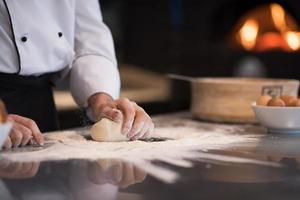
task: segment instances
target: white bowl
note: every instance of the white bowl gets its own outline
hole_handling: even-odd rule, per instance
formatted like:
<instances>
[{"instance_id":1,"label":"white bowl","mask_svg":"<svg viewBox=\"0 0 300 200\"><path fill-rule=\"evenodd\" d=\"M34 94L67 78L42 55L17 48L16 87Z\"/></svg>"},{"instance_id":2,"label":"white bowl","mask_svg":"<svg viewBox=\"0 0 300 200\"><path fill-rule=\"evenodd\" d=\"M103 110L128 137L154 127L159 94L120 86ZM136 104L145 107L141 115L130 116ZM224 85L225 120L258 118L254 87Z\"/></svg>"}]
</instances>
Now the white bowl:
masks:
<instances>
[{"instance_id":1,"label":"white bowl","mask_svg":"<svg viewBox=\"0 0 300 200\"><path fill-rule=\"evenodd\" d=\"M5 140L9 134L12 127L12 123L11 122L7 122L7 123L0 125L0 150L1 150L3 143L4 145Z\"/></svg>"},{"instance_id":2,"label":"white bowl","mask_svg":"<svg viewBox=\"0 0 300 200\"><path fill-rule=\"evenodd\" d=\"M300 135L300 107L275 107L261 106L255 105L257 104L253 102L252 107L256 115L256 117L259 123L263 126L267 128L269 132L282 133L299 133Z\"/></svg>"}]
</instances>

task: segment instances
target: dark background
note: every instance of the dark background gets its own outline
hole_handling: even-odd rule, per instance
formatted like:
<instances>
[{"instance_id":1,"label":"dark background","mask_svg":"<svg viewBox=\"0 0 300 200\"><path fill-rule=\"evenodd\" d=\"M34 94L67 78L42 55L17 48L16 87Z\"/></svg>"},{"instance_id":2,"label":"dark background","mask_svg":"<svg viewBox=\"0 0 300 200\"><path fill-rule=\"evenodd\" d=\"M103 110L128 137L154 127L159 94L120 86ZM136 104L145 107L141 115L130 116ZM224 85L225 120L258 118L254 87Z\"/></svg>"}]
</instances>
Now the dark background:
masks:
<instances>
[{"instance_id":1,"label":"dark background","mask_svg":"<svg viewBox=\"0 0 300 200\"><path fill-rule=\"evenodd\" d=\"M277 1L261 0L204 0L200 1L194 0L162 0L158 1L142 0L100 0L104 16L104 20L111 28L115 39L119 62L130 63L145 68L163 73L179 73L194 76L234 76L235 70L245 58L250 56L258 59L266 69L266 77L294 78L298 79L300 76L298 64L300 58L299 53L286 53L279 51L256 53L237 50L229 48L226 43L226 39L236 23L246 12L259 6L264 4L277 2L286 9L286 10L296 21L300 22L300 2L296 0L281 0Z\"/></svg>"}]
</instances>

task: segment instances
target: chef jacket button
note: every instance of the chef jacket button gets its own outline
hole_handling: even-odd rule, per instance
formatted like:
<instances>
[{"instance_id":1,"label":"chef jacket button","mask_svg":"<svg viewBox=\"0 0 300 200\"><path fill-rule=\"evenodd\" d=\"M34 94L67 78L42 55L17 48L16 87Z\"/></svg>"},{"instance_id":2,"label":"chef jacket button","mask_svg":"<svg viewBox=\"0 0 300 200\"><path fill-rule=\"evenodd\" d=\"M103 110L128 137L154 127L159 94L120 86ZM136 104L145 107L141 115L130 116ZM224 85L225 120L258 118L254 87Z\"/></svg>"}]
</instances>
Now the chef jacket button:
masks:
<instances>
[{"instance_id":1,"label":"chef jacket button","mask_svg":"<svg viewBox=\"0 0 300 200\"><path fill-rule=\"evenodd\" d=\"M27 37L23 36L21 39L22 42L26 42L27 41Z\"/></svg>"},{"instance_id":2,"label":"chef jacket button","mask_svg":"<svg viewBox=\"0 0 300 200\"><path fill-rule=\"evenodd\" d=\"M58 36L61 37L63 36L63 33L62 32L58 32Z\"/></svg>"}]
</instances>

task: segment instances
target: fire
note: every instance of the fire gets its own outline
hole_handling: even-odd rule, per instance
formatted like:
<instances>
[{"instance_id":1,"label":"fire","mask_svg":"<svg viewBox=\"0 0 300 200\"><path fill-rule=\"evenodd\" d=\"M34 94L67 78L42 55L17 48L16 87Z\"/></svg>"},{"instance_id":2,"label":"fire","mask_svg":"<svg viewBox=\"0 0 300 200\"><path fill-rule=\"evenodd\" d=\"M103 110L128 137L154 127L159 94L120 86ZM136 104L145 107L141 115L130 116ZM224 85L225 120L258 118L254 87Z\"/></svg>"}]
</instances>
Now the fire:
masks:
<instances>
[{"instance_id":1,"label":"fire","mask_svg":"<svg viewBox=\"0 0 300 200\"><path fill-rule=\"evenodd\" d=\"M300 34L299 32L295 32L289 31L291 32L287 32L285 35L285 38L287 42L287 43L291 49L295 51L299 49L300 47Z\"/></svg>"},{"instance_id":2,"label":"fire","mask_svg":"<svg viewBox=\"0 0 300 200\"><path fill-rule=\"evenodd\" d=\"M244 24L240 30L239 33L240 38L241 42L241 43L244 47L244 48L248 50L252 49L255 45L258 32L259 28L258 24L255 20L251 19L248 19Z\"/></svg>"},{"instance_id":3,"label":"fire","mask_svg":"<svg viewBox=\"0 0 300 200\"><path fill-rule=\"evenodd\" d=\"M281 31L282 32L286 30L286 23L285 16L285 12L282 6L281 6L278 4L274 3L270 5L270 9L273 22L277 30Z\"/></svg>"},{"instance_id":4,"label":"fire","mask_svg":"<svg viewBox=\"0 0 300 200\"><path fill-rule=\"evenodd\" d=\"M274 49L280 49L284 51L295 51L300 50L300 31L296 22L285 10L282 6L276 3L266 5L262 6L253 11L248 13L240 22L236 33L236 38L238 42L243 48L247 50L262 51L266 51Z\"/></svg>"}]
</instances>

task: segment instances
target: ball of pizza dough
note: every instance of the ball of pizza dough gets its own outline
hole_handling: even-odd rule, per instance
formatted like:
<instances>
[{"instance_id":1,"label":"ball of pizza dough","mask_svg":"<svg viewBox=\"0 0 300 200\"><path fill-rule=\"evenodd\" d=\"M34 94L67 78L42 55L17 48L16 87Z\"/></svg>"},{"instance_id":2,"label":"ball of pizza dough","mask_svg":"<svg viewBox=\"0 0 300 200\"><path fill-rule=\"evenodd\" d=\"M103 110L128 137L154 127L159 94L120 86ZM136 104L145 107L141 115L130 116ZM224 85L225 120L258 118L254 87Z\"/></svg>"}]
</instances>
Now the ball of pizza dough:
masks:
<instances>
[{"instance_id":1,"label":"ball of pizza dough","mask_svg":"<svg viewBox=\"0 0 300 200\"><path fill-rule=\"evenodd\" d=\"M98 122L93 125L90 132L93 140L103 142L113 142L128 141L129 139L125 134L124 136L121 132L122 128L122 122L117 123L109 119L105 118L103 118Z\"/></svg>"}]
</instances>

